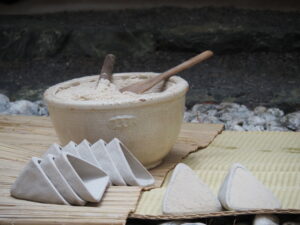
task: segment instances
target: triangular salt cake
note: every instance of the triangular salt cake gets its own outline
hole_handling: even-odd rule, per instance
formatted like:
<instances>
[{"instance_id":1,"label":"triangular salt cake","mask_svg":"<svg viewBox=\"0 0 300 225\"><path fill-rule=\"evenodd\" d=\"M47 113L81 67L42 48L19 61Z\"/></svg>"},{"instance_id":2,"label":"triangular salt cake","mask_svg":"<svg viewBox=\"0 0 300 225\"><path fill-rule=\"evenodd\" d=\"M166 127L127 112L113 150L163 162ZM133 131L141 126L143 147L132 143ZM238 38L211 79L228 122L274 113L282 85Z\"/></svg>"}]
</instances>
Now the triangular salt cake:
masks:
<instances>
[{"instance_id":1,"label":"triangular salt cake","mask_svg":"<svg viewBox=\"0 0 300 225\"><path fill-rule=\"evenodd\" d=\"M57 190L44 172L40 165L41 159L33 157L20 174L14 183L11 188L11 195L16 198L33 201L45 203L60 204L64 204L68 205L68 203Z\"/></svg>"},{"instance_id":2,"label":"triangular salt cake","mask_svg":"<svg viewBox=\"0 0 300 225\"><path fill-rule=\"evenodd\" d=\"M212 192L208 186L198 177L192 169L183 163L179 163L175 168L165 194L163 202L163 208L162 210L164 214L178 215L189 214L195 214L213 212L221 211L222 209L221 205L216 196Z\"/></svg>"},{"instance_id":3,"label":"triangular salt cake","mask_svg":"<svg viewBox=\"0 0 300 225\"><path fill-rule=\"evenodd\" d=\"M86 140L84 139L77 147L77 152L79 153L80 157L81 158L98 167L100 167L100 166L97 160L92 152L90 145L90 143Z\"/></svg>"},{"instance_id":4,"label":"triangular salt cake","mask_svg":"<svg viewBox=\"0 0 300 225\"><path fill-rule=\"evenodd\" d=\"M55 143L51 145L48 149L43 155L42 158L46 158L48 154L50 154L56 156L60 155L61 153L61 148L62 150L61 146Z\"/></svg>"},{"instance_id":5,"label":"triangular salt cake","mask_svg":"<svg viewBox=\"0 0 300 225\"><path fill-rule=\"evenodd\" d=\"M249 171L245 167L237 163L232 166L221 187L219 191L218 197L223 207L229 210L244 210L267 209L275 209L281 207L279 200L274 196L272 192L268 189Z\"/></svg>"},{"instance_id":6,"label":"triangular salt cake","mask_svg":"<svg viewBox=\"0 0 300 225\"><path fill-rule=\"evenodd\" d=\"M56 158L55 159L55 164L60 172L76 193L82 199L86 201L93 202L99 202L101 199L106 189L109 185L109 178L105 172L104 172L98 167L92 164L85 160L68 153L63 153Z\"/></svg>"},{"instance_id":7,"label":"triangular salt cake","mask_svg":"<svg viewBox=\"0 0 300 225\"><path fill-rule=\"evenodd\" d=\"M71 141L67 144L67 145L62 148L62 151L68 153L75 155L77 157L81 158L79 152L77 150L77 144L75 142Z\"/></svg>"},{"instance_id":8,"label":"triangular salt cake","mask_svg":"<svg viewBox=\"0 0 300 225\"><path fill-rule=\"evenodd\" d=\"M99 163L104 172L110 177L111 182L115 185L122 186L126 186L126 184L125 182L112 159L105 145L106 143L102 140L101 139L99 140L91 146L92 151L95 157Z\"/></svg>"},{"instance_id":9,"label":"triangular salt cake","mask_svg":"<svg viewBox=\"0 0 300 225\"><path fill-rule=\"evenodd\" d=\"M125 182L129 185L136 186L140 186L144 187L148 186L153 185L155 181L152 175L151 174L139 161L129 150L119 139L115 138L113 140L109 142L106 146L107 150L120 173Z\"/></svg>"}]
</instances>

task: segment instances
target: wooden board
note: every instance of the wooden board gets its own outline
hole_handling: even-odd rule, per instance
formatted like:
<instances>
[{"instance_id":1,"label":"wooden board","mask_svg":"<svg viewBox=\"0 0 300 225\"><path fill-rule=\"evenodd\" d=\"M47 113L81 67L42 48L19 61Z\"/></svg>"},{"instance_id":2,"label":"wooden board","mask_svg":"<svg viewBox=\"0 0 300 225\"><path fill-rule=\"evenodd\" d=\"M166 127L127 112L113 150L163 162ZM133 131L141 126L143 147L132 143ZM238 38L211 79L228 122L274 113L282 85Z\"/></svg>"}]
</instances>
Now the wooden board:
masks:
<instances>
[{"instance_id":1,"label":"wooden board","mask_svg":"<svg viewBox=\"0 0 300 225\"><path fill-rule=\"evenodd\" d=\"M81 207L77 206L64 206L38 203L16 199L11 197L9 193L10 187L21 170L32 156L41 156L46 149L53 143L58 141L50 120L48 117L12 116L0 116L0 224L31 224L29 225L43 224L125 224L129 213L134 211L142 189L138 187L119 187L113 186L108 189L100 203ZM190 152L195 151L208 145L223 128L223 125L193 124L184 124L177 142L163 164L151 171L156 180L156 186L160 186L167 172L178 162Z\"/></svg>"}]
</instances>

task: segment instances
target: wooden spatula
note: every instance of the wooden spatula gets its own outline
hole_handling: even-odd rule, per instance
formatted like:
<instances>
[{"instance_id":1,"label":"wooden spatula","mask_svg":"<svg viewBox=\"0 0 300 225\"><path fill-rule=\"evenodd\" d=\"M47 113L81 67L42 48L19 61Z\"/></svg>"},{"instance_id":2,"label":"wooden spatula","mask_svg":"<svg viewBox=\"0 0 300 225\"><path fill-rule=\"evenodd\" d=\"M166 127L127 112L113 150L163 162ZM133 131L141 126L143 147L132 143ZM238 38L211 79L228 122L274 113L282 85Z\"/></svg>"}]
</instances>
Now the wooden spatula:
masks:
<instances>
[{"instance_id":1,"label":"wooden spatula","mask_svg":"<svg viewBox=\"0 0 300 225\"><path fill-rule=\"evenodd\" d=\"M166 71L158 76L156 76L145 81L139 82L125 87L119 90L122 92L128 91L133 92L139 94L141 94L148 90L163 80L165 80L172 76L201 62L213 56L213 52L209 50L207 50L196 56Z\"/></svg>"},{"instance_id":2,"label":"wooden spatula","mask_svg":"<svg viewBox=\"0 0 300 225\"><path fill-rule=\"evenodd\" d=\"M110 81L111 81L112 77L113 65L114 67L115 59L116 58L113 54L110 54L106 55L103 65L101 69L101 74L100 72L99 78L96 85L96 89L98 87L100 79L106 79Z\"/></svg>"}]
</instances>

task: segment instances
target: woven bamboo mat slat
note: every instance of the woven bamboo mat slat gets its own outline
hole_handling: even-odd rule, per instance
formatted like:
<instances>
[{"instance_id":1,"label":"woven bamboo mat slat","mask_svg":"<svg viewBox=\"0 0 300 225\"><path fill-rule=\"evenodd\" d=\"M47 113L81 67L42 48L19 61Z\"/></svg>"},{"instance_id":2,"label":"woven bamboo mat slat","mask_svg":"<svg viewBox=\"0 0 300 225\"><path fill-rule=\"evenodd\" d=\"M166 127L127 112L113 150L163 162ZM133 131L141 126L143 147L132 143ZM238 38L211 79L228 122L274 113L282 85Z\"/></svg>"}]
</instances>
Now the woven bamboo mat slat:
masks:
<instances>
[{"instance_id":1,"label":"woven bamboo mat slat","mask_svg":"<svg viewBox=\"0 0 300 225\"><path fill-rule=\"evenodd\" d=\"M150 170L151 174L155 177L156 182L155 183L155 187L160 187L165 178L166 174L178 163L190 153L205 147L209 145L209 144L223 129L223 125L217 124L185 124L182 128L177 142L162 164L155 168ZM152 189L153 187L149 188Z\"/></svg>"},{"instance_id":2,"label":"woven bamboo mat slat","mask_svg":"<svg viewBox=\"0 0 300 225\"><path fill-rule=\"evenodd\" d=\"M46 149L54 142L58 143L58 139L52 126L50 119L46 117L14 116L0 116L0 224L20 224L25 225L56 224L76 224L80 225L95 224L125 224L129 213L134 211L142 189L138 187L118 187L112 186L106 192L102 201L98 204L91 204L83 207L45 204L15 199L10 196L9 189L19 173L32 156L41 156ZM223 128L221 125L212 125L184 124L181 131L179 138L173 149L166 159L163 164L151 171L156 180L156 186L160 186L166 174L172 167L189 153L197 149L207 146Z\"/></svg>"},{"instance_id":3,"label":"woven bamboo mat slat","mask_svg":"<svg viewBox=\"0 0 300 225\"><path fill-rule=\"evenodd\" d=\"M45 128L51 128L53 127L50 119L48 118L50 117L44 117L24 116L14 116L9 115L5 116L6 115L1 115L0 118L0 126L11 127L25 127L29 129L32 128L36 127L40 128L44 127ZM48 130L51 131L55 134L54 130L52 129Z\"/></svg>"}]
</instances>

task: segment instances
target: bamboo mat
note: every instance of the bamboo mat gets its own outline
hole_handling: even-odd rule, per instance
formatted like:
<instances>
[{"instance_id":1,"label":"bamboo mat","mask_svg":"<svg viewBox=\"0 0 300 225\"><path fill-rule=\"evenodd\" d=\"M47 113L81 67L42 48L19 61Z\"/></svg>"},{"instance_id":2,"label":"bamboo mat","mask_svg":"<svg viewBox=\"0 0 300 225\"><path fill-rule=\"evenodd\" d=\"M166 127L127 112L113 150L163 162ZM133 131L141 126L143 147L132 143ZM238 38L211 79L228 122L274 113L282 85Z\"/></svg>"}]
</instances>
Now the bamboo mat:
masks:
<instances>
[{"instance_id":1,"label":"bamboo mat","mask_svg":"<svg viewBox=\"0 0 300 225\"><path fill-rule=\"evenodd\" d=\"M49 224L125 224L129 213L134 211L141 193L141 188L137 187L110 187L105 194L100 204L96 204L85 206L65 206L37 203L11 198L9 192L10 187L21 170L32 156L41 156L46 149L53 143L58 141L50 120L48 117L12 116L0 116L0 220L0 224L31 224L29 225ZM178 162L188 154L200 148L206 147L223 129L223 125L199 124L183 124L182 129L177 142L171 152L160 166L150 171L154 176L156 180L156 187L160 186L167 172Z\"/></svg>"},{"instance_id":2,"label":"bamboo mat","mask_svg":"<svg viewBox=\"0 0 300 225\"><path fill-rule=\"evenodd\" d=\"M168 216L162 214L162 201L170 177L170 173L167 177L161 188L158 188L143 192L136 210L130 217L148 219L187 219L196 218L248 214L285 213L300 214L300 132L239 132L223 131L208 147L200 151L191 154L182 161L191 167L204 182L209 185L216 195L219 188L231 165L238 162L245 166L263 183L273 191L273 192L282 203L282 210L257 210L237 212L231 211L226 211L213 213L181 216Z\"/></svg>"}]
</instances>

